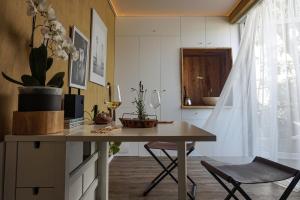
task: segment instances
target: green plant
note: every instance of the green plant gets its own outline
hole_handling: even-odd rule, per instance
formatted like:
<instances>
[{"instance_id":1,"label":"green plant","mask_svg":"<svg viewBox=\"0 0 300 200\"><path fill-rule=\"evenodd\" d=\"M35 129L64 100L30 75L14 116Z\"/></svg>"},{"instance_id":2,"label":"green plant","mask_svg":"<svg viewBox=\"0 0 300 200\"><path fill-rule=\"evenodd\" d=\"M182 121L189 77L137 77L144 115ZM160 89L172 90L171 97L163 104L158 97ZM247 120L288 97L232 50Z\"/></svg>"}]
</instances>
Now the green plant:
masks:
<instances>
[{"instance_id":1,"label":"green plant","mask_svg":"<svg viewBox=\"0 0 300 200\"><path fill-rule=\"evenodd\" d=\"M109 145L109 153L110 155L114 155L120 151L121 142L110 142Z\"/></svg>"},{"instance_id":2,"label":"green plant","mask_svg":"<svg viewBox=\"0 0 300 200\"><path fill-rule=\"evenodd\" d=\"M21 76L21 81L16 80L10 77L2 71L2 76L7 80L13 83L18 84L24 86L47 86L61 88L64 83L63 79L65 74L64 72L57 72L46 84L46 75L48 71L51 67L53 63L53 56L63 59L68 60L68 54L71 55L73 60L78 59L78 53L75 47L71 42L70 38L66 37L64 28L60 22L56 18L54 9L50 6L48 6L46 0L27 0L27 15L32 17L32 28L30 48L29 63L31 75L26 74ZM34 41L35 31L40 27L43 38L41 45L38 47L34 47ZM40 25L36 25L37 18L38 16L42 18L44 23ZM52 50L52 55L48 57L48 49Z\"/></svg>"},{"instance_id":3,"label":"green plant","mask_svg":"<svg viewBox=\"0 0 300 200\"><path fill-rule=\"evenodd\" d=\"M144 87L141 81L139 83L139 89L131 88L131 90L136 92L137 93L137 97L132 103L136 104L136 109L137 109L136 113L137 113L139 121L140 120L145 120L147 115L145 108L145 98L147 91L148 90L144 90Z\"/></svg>"}]
</instances>

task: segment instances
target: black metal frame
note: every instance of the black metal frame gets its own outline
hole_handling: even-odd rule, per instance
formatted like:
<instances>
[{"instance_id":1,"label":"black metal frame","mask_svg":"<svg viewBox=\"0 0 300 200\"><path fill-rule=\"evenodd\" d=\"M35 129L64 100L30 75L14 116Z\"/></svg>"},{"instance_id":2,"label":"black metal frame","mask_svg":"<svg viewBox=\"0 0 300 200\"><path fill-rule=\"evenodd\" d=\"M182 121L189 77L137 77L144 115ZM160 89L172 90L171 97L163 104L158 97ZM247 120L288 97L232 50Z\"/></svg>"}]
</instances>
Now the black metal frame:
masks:
<instances>
[{"instance_id":1,"label":"black metal frame","mask_svg":"<svg viewBox=\"0 0 300 200\"><path fill-rule=\"evenodd\" d=\"M169 159L172 162L167 166L165 166L158 158L153 152L147 144L143 146L145 147L145 148L150 154L158 163L163 169L163 171L155 177L147 187L144 192L143 195L145 196L153 189L168 175L178 184L178 181L171 172L176 168L178 164L177 160L179 159L177 158L173 159L167 152L165 149L160 149ZM191 177L187 175L187 179L192 183L192 188L191 192L187 192L187 194L191 200L195 200L196 188L197 185L196 184L191 178ZM194 147L193 147L187 152L187 156L194 151Z\"/></svg>"},{"instance_id":2,"label":"black metal frame","mask_svg":"<svg viewBox=\"0 0 300 200\"><path fill-rule=\"evenodd\" d=\"M251 200L251 199L248 195L241 187L241 183L236 181L232 179L229 180L231 181L227 181L233 185L233 189L232 187L231 191L221 179L220 177L208 169L206 168L208 171L220 184L228 193L228 194L224 200L229 200L233 197L235 200L239 200L240 199L236 197L235 192L237 191L247 200ZM293 179L287 188L281 196L279 200L286 200L289 196L299 181L300 179L300 170L294 177Z\"/></svg>"}]
</instances>

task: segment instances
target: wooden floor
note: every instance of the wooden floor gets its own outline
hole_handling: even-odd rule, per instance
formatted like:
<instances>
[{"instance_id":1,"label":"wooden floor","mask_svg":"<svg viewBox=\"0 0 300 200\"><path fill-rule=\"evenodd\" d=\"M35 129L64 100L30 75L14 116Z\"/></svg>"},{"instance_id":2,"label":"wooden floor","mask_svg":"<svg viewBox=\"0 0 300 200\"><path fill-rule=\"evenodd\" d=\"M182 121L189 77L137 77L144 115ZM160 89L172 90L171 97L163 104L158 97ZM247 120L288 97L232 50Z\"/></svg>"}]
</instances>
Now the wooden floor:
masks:
<instances>
[{"instance_id":1,"label":"wooden floor","mask_svg":"<svg viewBox=\"0 0 300 200\"><path fill-rule=\"evenodd\" d=\"M147 185L161 170L161 169L152 157L116 157L110 165L110 180L109 191L110 189L109 198L111 200L177 200L177 185L171 178L167 177L154 189L149 193L147 197L143 197L142 194L144 189ZM200 164L200 159L208 159L206 158L194 157L189 159L188 164L189 175L192 177L197 184L197 199L206 200L221 200L225 198L226 194L223 189L205 170ZM278 199L284 188L275 184L262 184L260 185L247 185L241 186L246 190L253 200L267 200ZM300 192L294 192L289 199L292 200L300 200Z\"/></svg>"}]
</instances>

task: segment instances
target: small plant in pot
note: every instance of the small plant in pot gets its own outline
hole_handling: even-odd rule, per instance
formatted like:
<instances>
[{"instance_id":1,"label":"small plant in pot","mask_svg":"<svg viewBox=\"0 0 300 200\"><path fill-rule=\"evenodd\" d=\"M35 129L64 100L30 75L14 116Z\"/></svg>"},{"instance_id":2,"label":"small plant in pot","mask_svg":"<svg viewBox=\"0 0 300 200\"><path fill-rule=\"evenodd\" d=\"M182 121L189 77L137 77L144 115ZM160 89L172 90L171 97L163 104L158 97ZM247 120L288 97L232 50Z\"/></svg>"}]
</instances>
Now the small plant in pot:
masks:
<instances>
[{"instance_id":1,"label":"small plant in pot","mask_svg":"<svg viewBox=\"0 0 300 200\"><path fill-rule=\"evenodd\" d=\"M133 113L124 113L123 116L127 114L137 116L137 118L129 119L131 118L123 118L125 117L120 118L120 120L124 127L135 128L148 128L155 127L157 124L157 118L155 114L155 119L152 119L149 117L154 115L148 115L146 111L145 105L145 101L147 90L145 89L144 91L144 87L141 81L139 83L139 87L138 89L132 88L130 89L134 92L136 92L137 96L133 102L131 103L135 104L136 108L136 112L132 114Z\"/></svg>"},{"instance_id":2,"label":"small plant in pot","mask_svg":"<svg viewBox=\"0 0 300 200\"><path fill-rule=\"evenodd\" d=\"M62 94L62 87L64 83L64 72L57 72L47 83L46 81L47 73L51 67L55 58L67 60L70 55L73 60L77 60L79 55L70 38L66 36L66 32L61 23L57 20L54 9L48 4L46 0L26 0L27 8L27 15L32 17L32 26L29 61L29 65L31 73L30 75L26 74L22 75L20 81L14 79L2 72L3 77L10 82L23 86L19 88L18 111L52 111L61 110ZM42 36L42 42L37 48L34 43L35 39L35 33L39 30ZM42 24L37 24L38 20L44 23Z\"/></svg>"}]
</instances>

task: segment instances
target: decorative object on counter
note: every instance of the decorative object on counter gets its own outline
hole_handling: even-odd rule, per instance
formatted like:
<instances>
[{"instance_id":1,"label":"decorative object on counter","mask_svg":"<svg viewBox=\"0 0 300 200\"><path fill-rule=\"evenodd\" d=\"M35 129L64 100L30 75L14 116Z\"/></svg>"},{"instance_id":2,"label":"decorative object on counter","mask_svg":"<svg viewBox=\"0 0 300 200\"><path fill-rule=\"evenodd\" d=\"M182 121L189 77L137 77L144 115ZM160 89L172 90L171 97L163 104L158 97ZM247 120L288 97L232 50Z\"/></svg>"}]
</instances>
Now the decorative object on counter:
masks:
<instances>
[{"instance_id":1,"label":"decorative object on counter","mask_svg":"<svg viewBox=\"0 0 300 200\"><path fill-rule=\"evenodd\" d=\"M73 25L72 32L72 40L75 47L78 51L79 55L79 59L70 61L69 78L69 83L70 87L72 87L80 89L86 89L87 85L87 72L89 60L88 61L89 55L89 40L74 26Z\"/></svg>"},{"instance_id":2,"label":"decorative object on counter","mask_svg":"<svg viewBox=\"0 0 300 200\"><path fill-rule=\"evenodd\" d=\"M21 81L12 78L3 72L2 75L5 79L13 83L23 86L19 88L18 103L18 112L14 112L13 119L13 134L50 134L62 131L64 125L63 122L63 118L64 114L62 110L62 87L64 83L64 72L57 72L47 83L47 73L51 67L55 58L67 60L70 56L72 60L77 60L79 55L70 38L66 36L66 32L61 23L57 20L54 9L48 4L46 0L41 1L35 0L27 0L27 15L32 17L29 61L29 65L31 74L25 74L21 76ZM36 48L35 41L35 31L40 30L42 37L41 43ZM51 56L48 55L48 49L51 52ZM42 22L42 24L37 24L38 22Z\"/></svg>"},{"instance_id":3,"label":"decorative object on counter","mask_svg":"<svg viewBox=\"0 0 300 200\"><path fill-rule=\"evenodd\" d=\"M103 111L99 113L98 113L94 119L95 124L108 124L112 122L112 117L110 117L109 113L103 112Z\"/></svg>"},{"instance_id":4,"label":"decorative object on counter","mask_svg":"<svg viewBox=\"0 0 300 200\"><path fill-rule=\"evenodd\" d=\"M141 81L139 83L139 89L131 88L132 91L137 93L137 97L135 99L133 103L136 105L136 109L137 109L135 113L124 113L121 119L120 117L119 119L124 127L135 128L148 128L155 127L157 124L157 116L155 115L149 115L146 113L145 106L145 101L147 90L144 90L144 87ZM125 115L136 116L138 117L136 118L128 118L124 117ZM149 118L154 116L154 119Z\"/></svg>"},{"instance_id":5,"label":"decorative object on counter","mask_svg":"<svg viewBox=\"0 0 300 200\"><path fill-rule=\"evenodd\" d=\"M64 114L65 118L70 119L79 119L84 117L84 96L82 95L69 94L71 93L64 95Z\"/></svg>"},{"instance_id":6,"label":"decorative object on counter","mask_svg":"<svg viewBox=\"0 0 300 200\"><path fill-rule=\"evenodd\" d=\"M203 101L205 105L211 106L215 106L217 102L219 99L219 97L202 97L202 101Z\"/></svg>"},{"instance_id":7,"label":"decorative object on counter","mask_svg":"<svg viewBox=\"0 0 300 200\"><path fill-rule=\"evenodd\" d=\"M162 121L160 120L156 123L161 124L171 124L175 122L173 121Z\"/></svg>"},{"instance_id":8,"label":"decorative object on counter","mask_svg":"<svg viewBox=\"0 0 300 200\"><path fill-rule=\"evenodd\" d=\"M184 101L184 105L187 106L191 106L192 104L191 98L187 96L187 93L185 85L184 87L184 98L183 96Z\"/></svg>"},{"instance_id":9,"label":"decorative object on counter","mask_svg":"<svg viewBox=\"0 0 300 200\"><path fill-rule=\"evenodd\" d=\"M121 99L121 95L119 85L114 85L112 86L108 81L107 86L107 99L109 100L105 100L104 104L105 103L106 104L111 116L113 121L117 120L116 119L116 115L115 110L120 106L122 101ZM114 93L114 95L111 94Z\"/></svg>"},{"instance_id":10,"label":"decorative object on counter","mask_svg":"<svg viewBox=\"0 0 300 200\"><path fill-rule=\"evenodd\" d=\"M105 86L106 80L106 67L107 45L107 28L104 23L99 16L95 9L92 9L92 19L91 40L91 55L90 62L90 81L99 84L103 86Z\"/></svg>"},{"instance_id":11,"label":"decorative object on counter","mask_svg":"<svg viewBox=\"0 0 300 200\"><path fill-rule=\"evenodd\" d=\"M92 130L91 133L104 134L111 133L115 131L121 130L121 128L116 126L106 126L108 127L101 128L95 129L97 130Z\"/></svg>"},{"instance_id":12,"label":"decorative object on counter","mask_svg":"<svg viewBox=\"0 0 300 200\"><path fill-rule=\"evenodd\" d=\"M69 129L82 125L84 125L85 120L83 119L85 118L81 117L79 118L65 118L64 123L64 127L65 129Z\"/></svg>"}]
</instances>

